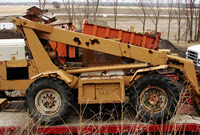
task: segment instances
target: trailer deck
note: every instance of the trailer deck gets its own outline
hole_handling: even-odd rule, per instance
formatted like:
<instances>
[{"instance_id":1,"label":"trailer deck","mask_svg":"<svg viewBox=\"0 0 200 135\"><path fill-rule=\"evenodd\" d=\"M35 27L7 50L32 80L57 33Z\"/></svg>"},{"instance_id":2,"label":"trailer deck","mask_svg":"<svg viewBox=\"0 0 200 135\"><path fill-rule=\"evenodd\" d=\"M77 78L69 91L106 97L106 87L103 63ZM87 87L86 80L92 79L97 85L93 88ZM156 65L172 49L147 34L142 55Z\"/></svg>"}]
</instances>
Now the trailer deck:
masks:
<instances>
[{"instance_id":1,"label":"trailer deck","mask_svg":"<svg viewBox=\"0 0 200 135\"><path fill-rule=\"evenodd\" d=\"M8 107L4 111L0 113L1 120L0 121L0 134L20 134L26 132L30 133L45 134L67 134L65 133L71 134L82 133L80 134L87 133L129 133L136 132L140 133L147 132L180 132L178 131L200 133L200 118L194 108L192 104L183 104L180 110L179 115L174 116L172 119L165 124L155 125L157 124L144 123L136 121L137 118L130 118L127 114L124 118L124 120L120 120L120 118L114 117L109 114L107 115L93 112L86 108L84 113L82 116L78 114L79 110L73 110L72 113L64 123L66 124L46 126L48 125L40 125L37 123L33 123L32 119L28 115L23 104L23 101L12 101ZM119 113L119 117L121 117L120 115Z\"/></svg>"}]
</instances>

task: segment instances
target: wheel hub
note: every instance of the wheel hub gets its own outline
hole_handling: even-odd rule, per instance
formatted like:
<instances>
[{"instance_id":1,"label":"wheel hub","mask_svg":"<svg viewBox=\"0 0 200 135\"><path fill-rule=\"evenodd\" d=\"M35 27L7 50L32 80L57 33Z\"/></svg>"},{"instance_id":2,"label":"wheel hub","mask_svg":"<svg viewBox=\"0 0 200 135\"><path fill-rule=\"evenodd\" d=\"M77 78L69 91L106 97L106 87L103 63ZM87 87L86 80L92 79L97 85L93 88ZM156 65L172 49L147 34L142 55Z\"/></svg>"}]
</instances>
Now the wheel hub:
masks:
<instances>
[{"instance_id":1,"label":"wheel hub","mask_svg":"<svg viewBox=\"0 0 200 135\"><path fill-rule=\"evenodd\" d=\"M43 100L42 101L43 105L47 108L53 108L51 107L55 106L56 100L54 100L55 98L56 97L51 94L49 95L50 94L46 94L46 96L43 96Z\"/></svg>"},{"instance_id":2,"label":"wheel hub","mask_svg":"<svg viewBox=\"0 0 200 135\"><path fill-rule=\"evenodd\" d=\"M142 107L146 110L150 112L158 112L165 108L167 104L168 99L166 94L164 90L162 88L155 86L150 86L148 87L142 91L141 95L140 96L140 100Z\"/></svg>"},{"instance_id":3,"label":"wheel hub","mask_svg":"<svg viewBox=\"0 0 200 135\"><path fill-rule=\"evenodd\" d=\"M148 99L149 104L154 106L157 105L157 104L159 100L159 96L158 95L154 93L155 94L150 95Z\"/></svg>"},{"instance_id":4,"label":"wheel hub","mask_svg":"<svg viewBox=\"0 0 200 135\"><path fill-rule=\"evenodd\" d=\"M38 111L44 115L51 115L56 113L59 109L61 105L61 99L58 93L55 91L51 89L42 89L44 90L40 90L37 94L35 98L35 105Z\"/></svg>"}]
</instances>

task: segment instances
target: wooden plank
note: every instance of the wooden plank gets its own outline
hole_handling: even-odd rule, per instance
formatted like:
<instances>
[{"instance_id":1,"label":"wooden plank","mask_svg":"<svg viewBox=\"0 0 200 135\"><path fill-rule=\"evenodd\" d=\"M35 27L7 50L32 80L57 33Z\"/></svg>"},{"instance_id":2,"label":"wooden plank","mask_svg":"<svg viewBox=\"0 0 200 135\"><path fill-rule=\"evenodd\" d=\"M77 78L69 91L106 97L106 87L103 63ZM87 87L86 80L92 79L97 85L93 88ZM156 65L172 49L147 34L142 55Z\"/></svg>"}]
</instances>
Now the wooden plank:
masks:
<instances>
[{"instance_id":1,"label":"wooden plank","mask_svg":"<svg viewBox=\"0 0 200 135\"><path fill-rule=\"evenodd\" d=\"M8 104L7 98L0 98L0 110L1 112L5 110L5 108L8 106L9 102Z\"/></svg>"}]
</instances>

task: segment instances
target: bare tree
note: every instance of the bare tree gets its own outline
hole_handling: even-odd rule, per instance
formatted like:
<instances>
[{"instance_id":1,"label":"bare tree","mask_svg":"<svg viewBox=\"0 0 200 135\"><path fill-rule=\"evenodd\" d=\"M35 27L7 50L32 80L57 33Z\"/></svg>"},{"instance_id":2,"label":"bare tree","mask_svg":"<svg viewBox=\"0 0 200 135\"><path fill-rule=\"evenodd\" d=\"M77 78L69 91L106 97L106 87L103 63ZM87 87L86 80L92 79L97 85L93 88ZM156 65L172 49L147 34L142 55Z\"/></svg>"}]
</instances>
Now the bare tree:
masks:
<instances>
[{"instance_id":1,"label":"bare tree","mask_svg":"<svg viewBox=\"0 0 200 135\"><path fill-rule=\"evenodd\" d=\"M39 3L40 13L41 11L40 16L40 23L42 23L42 19L44 8L45 10L46 0L43 0L43 3L42 0L39 0Z\"/></svg>"},{"instance_id":2,"label":"bare tree","mask_svg":"<svg viewBox=\"0 0 200 135\"><path fill-rule=\"evenodd\" d=\"M46 1L47 0L43 0L43 3L42 0L39 0L39 7L42 11L43 10L45 9Z\"/></svg>"},{"instance_id":3,"label":"bare tree","mask_svg":"<svg viewBox=\"0 0 200 135\"><path fill-rule=\"evenodd\" d=\"M190 30L190 41L194 40L193 39L193 20L194 10L194 6L195 0L185 0L187 5L188 2L189 6L188 4L190 12L190 22L189 26Z\"/></svg>"},{"instance_id":4,"label":"bare tree","mask_svg":"<svg viewBox=\"0 0 200 135\"><path fill-rule=\"evenodd\" d=\"M197 28L198 30L198 18L199 14L198 16L199 13L198 8L195 7L194 11L195 19L195 30L194 35L195 33L194 38L195 39L193 40L198 41L197 37L198 33Z\"/></svg>"},{"instance_id":5,"label":"bare tree","mask_svg":"<svg viewBox=\"0 0 200 135\"><path fill-rule=\"evenodd\" d=\"M66 11L68 15L68 18L69 22L73 22L74 16L74 0L66 0L68 1L64 0L63 1L63 3L65 7Z\"/></svg>"},{"instance_id":6,"label":"bare tree","mask_svg":"<svg viewBox=\"0 0 200 135\"><path fill-rule=\"evenodd\" d=\"M92 10L90 4L90 0L86 0L85 5L84 9L83 7L84 16L87 20L92 12Z\"/></svg>"},{"instance_id":7,"label":"bare tree","mask_svg":"<svg viewBox=\"0 0 200 135\"><path fill-rule=\"evenodd\" d=\"M139 10L135 10L133 9L134 14L136 14L137 19L142 23L143 27L143 31L145 31L146 20L148 15L147 14L147 4L145 0L136 0L140 9L141 9L143 16L141 16L140 11L141 10L137 11Z\"/></svg>"},{"instance_id":8,"label":"bare tree","mask_svg":"<svg viewBox=\"0 0 200 135\"><path fill-rule=\"evenodd\" d=\"M84 6L83 8L80 4L77 8L78 10L78 12L80 16L78 19L78 20L82 20L84 18L89 19L90 15L93 14L93 21L95 24L96 20L96 16L98 12L99 6L99 4L100 0L85 0L84 2Z\"/></svg>"},{"instance_id":9,"label":"bare tree","mask_svg":"<svg viewBox=\"0 0 200 135\"><path fill-rule=\"evenodd\" d=\"M114 0L113 11L114 9L114 28L116 28L117 17L118 11L118 0Z\"/></svg>"},{"instance_id":10,"label":"bare tree","mask_svg":"<svg viewBox=\"0 0 200 135\"><path fill-rule=\"evenodd\" d=\"M198 25L197 36L197 40L200 41L200 2L199 0L198 13Z\"/></svg>"},{"instance_id":11,"label":"bare tree","mask_svg":"<svg viewBox=\"0 0 200 135\"><path fill-rule=\"evenodd\" d=\"M187 41L188 35L188 33L190 29L190 23L188 10L187 5L187 3L185 4L186 6L184 10L185 13L184 13L186 17L186 23L185 36L185 41Z\"/></svg>"},{"instance_id":12,"label":"bare tree","mask_svg":"<svg viewBox=\"0 0 200 135\"><path fill-rule=\"evenodd\" d=\"M178 34L177 39L178 44L180 40L181 26L181 10L182 12L181 6L182 8L181 1L179 0L177 0L177 5L176 16L178 27L177 36Z\"/></svg>"},{"instance_id":13,"label":"bare tree","mask_svg":"<svg viewBox=\"0 0 200 135\"><path fill-rule=\"evenodd\" d=\"M168 0L168 20L169 18L168 23L168 31L167 38L169 41L170 34L171 20L172 22L173 16L173 0Z\"/></svg>"},{"instance_id":14,"label":"bare tree","mask_svg":"<svg viewBox=\"0 0 200 135\"><path fill-rule=\"evenodd\" d=\"M162 12L160 5L160 0L156 0L155 6L154 4L154 0L150 0L150 6L149 4L150 7L152 16L149 16L151 20L155 26L155 32L157 32L157 29L160 18L161 10Z\"/></svg>"},{"instance_id":15,"label":"bare tree","mask_svg":"<svg viewBox=\"0 0 200 135\"><path fill-rule=\"evenodd\" d=\"M100 0L92 0L93 14L93 23L97 22L96 21L96 15L98 11L99 3Z\"/></svg>"},{"instance_id":16,"label":"bare tree","mask_svg":"<svg viewBox=\"0 0 200 135\"><path fill-rule=\"evenodd\" d=\"M194 15L195 5L194 7L195 0L185 0L185 7L184 11L185 9L185 14L187 23L186 32L185 31L186 35L185 40L187 40L187 35L189 32L189 40L192 41L193 41L193 29L194 19Z\"/></svg>"},{"instance_id":17,"label":"bare tree","mask_svg":"<svg viewBox=\"0 0 200 135\"><path fill-rule=\"evenodd\" d=\"M60 8L60 3L56 1L55 1L53 2L52 3L53 7L56 8Z\"/></svg>"},{"instance_id":18,"label":"bare tree","mask_svg":"<svg viewBox=\"0 0 200 135\"><path fill-rule=\"evenodd\" d=\"M77 10L77 14L79 14L79 17L76 18L78 22L78 26L81 30L82 24L82 20L83 22L84 17L82 13L83 13L82 5L79 4L76 8Z\"/></svg>"}]
</instances>

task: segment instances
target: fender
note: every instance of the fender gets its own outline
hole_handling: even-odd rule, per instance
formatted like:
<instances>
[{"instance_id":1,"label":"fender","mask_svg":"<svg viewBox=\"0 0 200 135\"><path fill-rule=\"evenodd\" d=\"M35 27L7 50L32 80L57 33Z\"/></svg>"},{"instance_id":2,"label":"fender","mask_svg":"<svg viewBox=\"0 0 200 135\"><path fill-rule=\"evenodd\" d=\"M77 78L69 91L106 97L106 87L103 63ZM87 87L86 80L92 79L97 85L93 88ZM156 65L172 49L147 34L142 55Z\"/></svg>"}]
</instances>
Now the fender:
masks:
<instances>
[{"instance_id":1,"label":"fender","mask_svg":"<svg viewBox=\"0 0 200 135\"><path fill-rule=\"evenodd\" d=\"M58 76L69 85L70 84L72 83L72 78L71 80L72 77L73 76L61 70L54 70L52 71L43 72L39 74L32 77L31 76L31 80L46 76L54 75Z\"/></svg>"},{"instance_id":2,"label":"fender","mask_svg":"<svg viewBox=\"0 0 200 135\"><path fill-rule=\"evenodd\" d=\"M161 65L159 66L153 67L141 69L138 69L134 74L131 79L129 83L131 84L134 80L134 79L138 73L151 71L155 70L164 69L165 69L169 66L167 65Z\"/></svg>"}]
</instances>

